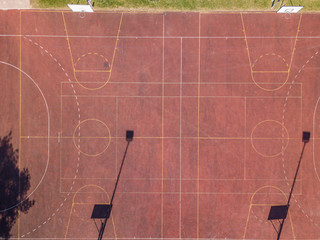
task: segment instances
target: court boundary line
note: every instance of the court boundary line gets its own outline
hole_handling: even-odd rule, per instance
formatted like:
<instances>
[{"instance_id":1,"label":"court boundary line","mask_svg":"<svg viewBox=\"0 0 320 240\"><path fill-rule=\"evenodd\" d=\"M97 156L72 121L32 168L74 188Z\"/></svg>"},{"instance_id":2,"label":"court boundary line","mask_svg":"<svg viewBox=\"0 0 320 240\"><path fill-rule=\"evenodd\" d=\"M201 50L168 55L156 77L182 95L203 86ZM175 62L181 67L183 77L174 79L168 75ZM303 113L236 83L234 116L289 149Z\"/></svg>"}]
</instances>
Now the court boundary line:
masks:
<instances>
[{"instance_id":1,"label":"court boundary line","mask_svg":"<svg viewBox=\"0 0 320 240\"><path fill-rule=\"evenodd\" d=\"M243 135L246 139L247 137L247 98L245 95L244 104L244 108L245 106L244 113L244 135ZM247 140L244 140L244 178L242 179L246 180L246 171L247 155Z\"/></svg>"},{"instance_id":2,"label":"court boundary line","mask_svg":"<svg viewBox=\"0 0 320 240\"><path fill-rule=\"evenodd\" d=\"M204 85L257 85L251 81L252 82L202 82L199 84ZM158 82L110 82L107 84L151 84L149 85L155 84L159 85L162 84L162 80L160 83L160 81ZM180 82L164 82L164 84L169 85L180 85ZM196 82L183 82L182 85L198 85L198 83ZM298 85L302 86L302 83L300 82L296 83L292 83L294 84L288 83L284 84L286 85ZM260 83L266 85L272 85L270 84L276 85L280 85L280 83L277 83L274 82L270 83ZM60 82L63 84L79 83L75 81L72 82L66 81L65 81ZM100 82L80 82L83 83L102 83Z\"/></svg>"},{"instance_id":3,"label":"court boundary line","mask_svg":"<svg viewBox=\"0 0 320 240\"><path fill-rule=\"evenodd\" d=\"M294 38L301 39L319 39L320 37L320 36L301 36L295 37L297 36L248 36L245 38L250 39L296 39ZM50 35L42 34L44 35L32 34L0 34L0 37L24 37L22 36L28 37L49 38L65 38L65 35ZM159 35L151 36L131 35L127 35L129 36L120 36L117 38L121 39L162 39L163 37ZM231 36L227 35L225 36L201 36L200 39L222 39L226 40L231 39L244 39L244 36ZM69 38L116 38L118 37L114 35L110 36L88 35L69 35ZM181 39L179 38L188 39L197 39L200 37L194 36L164 36L165 39Z\"/></svg>"},{"instance_id":4,"label":"court boundary line","mask_svg":"<svg viewBox=\"0 0 320 240\"><path fill-rule=\"evenodd\" d=\"M98 95L94 96L90 95L79 95L78 98L89 98L93 97L100 98L143 98L159 98L163 97L161 95L149 96L148 95L144 96L135 96L137 95L130 96L126 96L106 95ZM199 98L222 98L237 99L246 98L243 96L232 96L234 97L226 96L200 96ZM259 99L263 98L268 99L274 99L272 98L279 99L284 99L287 97L283 96L276 97L268 96L263 96L259 97L254 96L250 97L245 97L248 99ZM288 97L288 99L300 99L303 97L295 96L291 96L293 97ZM172 95L174 96L166 96L163 98L178 98L181 96L177 95L176 96ZM197 96L184 96L181 98L197 98L199 97ZM73 96L74 95L62 95L63 98L69 98Z\"/></svg>"},{"instance_id":5,"label":"court boundary line","mask_svg":"<svg viewBox=\"0 0 320 240\"><path fill-rule=\"evenodd\" d=\"M21 139L22 133L21 135L22 129L21 130L22 122L22 78L21 71L19 71L19 150L20 150L18 158L18 166L19 172L20 174L21 167L21 149L22 144ZM22 26L21 21L21 12L19 12L19 35L20 33L19 42L19 68L22 69L22 38L21 34L22 30L21 31ZM18 239L20 239L21 215L20 211L18 211L18 217L17 221L18 227ZM19 197L20 195L20 175L19 176ZM20 196L18 199L19 203L20 201Z\"/></svg>"},{"instance_id":6,"label":"court boundary line","mask_svg":"<svg viewBox=\"0 0 320 240\"><path fill-rule=\"evenodd\" d=\"M118 134L118 126L119 110L119 101L118 97L115 98L116 104L116 122L115 124L116 128L115 132L116 131L115 149L116 153L115 164L115 175L114 177L115 181L117 177L118 161L118 137L119 139Z\"/></svg>"},{"instance_id":7,"label":"court boundary line","mask_svg":"<svg viewBox=\"0 0 320 240\"><path fill-rule=\"evenodd\" d=\"M165 51L164 53L165 45L165 41L164 37L165 33L165 19L163 14L162 16L162 36L163 34L162 41L162 85L161 89L162 87L161 93L162 91L161 102L161 123L162 121L161 128L161 179L162 177L161 184L161 213L160 222L161 220L160 233L161 239L163 239L164 219L164 193L163 195L164 189L164 180L163 182L164 174L164 139L163 141L164 133L164 110L165 112L164 106L165 108L164 102L165 90L164 86L165 62Z\"/></svg>"},{"instance_id":8,"label":"court boundary line","mask_svg":"<svg viewBox=\"0 0 320 240\"><path fill-rule=\"evenodd\" d=\"M182 236L182 181L182 133L182 88L183 72L182 68L183 60L183 52L182 54L183 48L183 40L181 37L180 42L180 90L179 88L180 95L179 102L180 106L179 117L179 162L179 176L180 180L179 189L180 192L179 197L179 237L181 240Z\"/></svg>"},{"instance_id":9,"label":"court boundary line","mask_svg":"<svg viewBox=\"0 0 320 240\"><path fill-rule=\"evenodd\" d=\"M199 50L200 48L200 40L202 39L199 35ZM197 97L198 99L202 97L203 96L198 96L200 95L194 97ZM182 44L182 39L183 39L181 36L180 40L181 38L181 42ZM201 180L198 176L197 180ZM163 143L163 139L164 139L163 137L161 138L162 140ZM302 90L302 84L301 86L301 92ZM118 96L116 96L116 99L118 99ZM162 96L163 98L168 96ZM183 96L180 96L180 100L182 97ZM62 93L61 95L61 100L62 98ZM199 122L198 126L198 128L200 124ZM200 194L198 191L197 194ZM302 99L302 97L299 98ZM200 51L199 54L200 56ZM200 70L199 73L200 75ZM126 97L128 96L123 96ZM198 110L199 112L199 107ZM116 140L118 139L117 137ZM181 137L180 140L181 142ZM164 180L163 178L162 181ZM162 194L164 193L163 191ZM224 36L223 38L225 38ZM195 84L197 84L196 82ZM121 97L120 95L119 97ZM142 97L144 97L143 95ZM178 95L177 97L179 97ZM219 95L218 97L220 97ZM162 237L161 239L163 239ZM199 15L200 15L200 14L199 13ZM199 31L200 33L200 30ZM164 38L164 37L163 36L163 38ZM163 45L164 45L164 44L163 43ZM181 47L182 47L182 46L181 45ZM164 58L163 57L163 59L164 59ZM21 74L21 73L20 72L20 74ZM162 82L162 84L163 84L163 83ZM165 84L166 84L166 83L165 82ZM198 82L198 84L199 84L199 83ZM84 97L84 96L83 95L83 97ZM169 95L169 97L170 97L170 96ZM204 97L205 97L205 96L204 95ZM260 96L259 97L260 99ZM246 100L246 97L245 98ZM181 108L180 109L181 111ZM181 119L180 120L181 122ZM198 137L198 139L199 139L199 138ZM163 168L163 167L162 166L162 168ZM148 239L149 239L149 238L148 237ZM164 239L165 239L165 238L164 237Z\"/></svg>"},{"instance_id":10,"label":"court boundary line","mask_svg":"<svg viewBox=\"0 0 320 240\"><path fill-rule=\"evenodd\" d=\"M300 140L300 138L296 137L279 137L275 138L261 137L262 138L256 137L253 138L249 137L229 137L209 136L204 137L200 136L201 137L184 136L180 138L184 139L192 139L209 140L249 140L253 139L256 140ZM21 138L26 139L37 139L35 138L44 139L48 138L53 139L71 139L74 137L70 136L65 137L53 136L49 136L51 137L45 136L21 136ZM180 137L179 136L171 137L164 137L158 136L160 137L154 136L138 136L134 138L137 139L179 139ZM93 136L89 137L79 137L81 140L81 138L86 139L86 138L93 139L109 139L109 137L100 137ZM125 137L111 137L111 139L125 139ZM312 140L320 140L320 136L319 138L309 138Z\"/></svg>"},{"instance_id":11,"label":"court boundary line","mask_svg":"<svg viewBox=\"0 0 320 240\"><path fill-rule=\"evenodd\" d=\"M199 214L200 208L200 194L199 196L200 188L200 179L199 181L200 175L200 138L199 140L200 134L200 99L201 93L200 91L201 87L200 83L201 83L201 41L200 37L201 35L201 13L199 13L198 20L198 85L197 112L197 121L198 119L197 133L198 137L197 142L197 222L196 235L198 240L199 238L199 231L200 225L199 227L200 219L200 212Z\"/></svg>"},{"instance_id":12,"label":"court boundary line","mask_svg":"<svg viewBox=\"0 0 320 240\"><path fill-rule=\"evenodd\" d=\"M244 179L242 178L219 178L221 179L215 178L199 178L200 181L235 181L233 182L240 181L244 181ZM260 179L254 178L248 178L250 179L246 179L246 181L264 181L268 180L276 182L286 182L286 180L281 178L270 179L268 178L258 178ZM77 180L91 180L95 179L106 180L114 180L114 177L103 177L105 178L97 177L87 178L83 177L85 178L77 178ZM142 181L146 179L147 178L139 177L125 177L121 179L123 179L127 181L130 180L138 181ZM178 177L169 177L162 180L167 181L175 181L180 182L180 178ZM197 178L181 178L181 181L197 181ZM153 181L161 181L162 179L163 178L157 177L153 177L155 178L148 178L148 180ZM71 177L64 177L61 179L66 180L71 180L75 178ZM301 181L303 179L297 179L297 182ZM293 178L288 178L288 180L293 180Z\"/></svg>"}]
</instances>

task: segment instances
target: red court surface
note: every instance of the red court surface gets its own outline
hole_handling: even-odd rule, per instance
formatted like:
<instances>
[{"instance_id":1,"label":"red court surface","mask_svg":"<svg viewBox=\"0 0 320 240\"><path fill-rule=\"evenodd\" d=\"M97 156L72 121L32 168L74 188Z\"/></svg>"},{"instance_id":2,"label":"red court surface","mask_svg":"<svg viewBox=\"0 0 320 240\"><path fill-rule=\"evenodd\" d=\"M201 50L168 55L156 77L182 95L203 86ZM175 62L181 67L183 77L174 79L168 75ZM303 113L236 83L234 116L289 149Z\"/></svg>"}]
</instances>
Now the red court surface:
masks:
<instances>
[{"instance_id":1,"label":"red court surface","mask_svg":"<svg viewBox=\"0 0 320 240\"><path fill-rule=\"evenodd\" d=\"M311 131L311 140L307 145L281 239L320 239L320 86L319 82L320 14L232 13L164 13L120 12L73 13L69 11L0 11L0 61L1 83L0 94L1 106L0 111L1 137L13 130L14 146L20 149L19 167L28 167L31 175L30 198L36 202L27 214L22 214L12 230L13 239L97 239L98 231L90 218L94 203L109 203L126 144L125 136L126 130L134 130L135 138L130 145L114 202L113 210L104 233L104 239L275 239L277 234L267 219L270 206L286 204L302 147L301 131Z\"/></svg>"}]
</instances>

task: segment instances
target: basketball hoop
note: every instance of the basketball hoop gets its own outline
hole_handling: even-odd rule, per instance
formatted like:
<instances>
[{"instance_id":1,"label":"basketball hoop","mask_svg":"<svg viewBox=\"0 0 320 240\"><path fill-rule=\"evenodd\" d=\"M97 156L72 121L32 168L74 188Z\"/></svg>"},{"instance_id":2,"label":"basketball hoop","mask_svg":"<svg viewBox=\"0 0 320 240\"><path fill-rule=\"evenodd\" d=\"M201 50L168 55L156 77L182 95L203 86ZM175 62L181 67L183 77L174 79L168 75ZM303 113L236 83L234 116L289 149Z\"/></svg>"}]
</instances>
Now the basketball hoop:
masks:
<instances>
[{"instance_id":1,"label":"basketball hoop","mask_svg":"<svg viewBox=\"0 0 320 240\"><path fill-rule=\"evenodd\" d=\"M90 5L84 5L72 4L68 4L68 7L74 12L92 12L90 13L94 12L92 6Z\"/></svg>"},{"instance_id":2,"label":"basketball hoop","mask_svg":"<svg viewBox=\"0 0 320 240\"><path fill-rule=\"evenodd\" d=\"M290 14L297 13L304 7L302 6L283 6L277 11L277 13L281 13Z\"/></svg>"}]
</instances>

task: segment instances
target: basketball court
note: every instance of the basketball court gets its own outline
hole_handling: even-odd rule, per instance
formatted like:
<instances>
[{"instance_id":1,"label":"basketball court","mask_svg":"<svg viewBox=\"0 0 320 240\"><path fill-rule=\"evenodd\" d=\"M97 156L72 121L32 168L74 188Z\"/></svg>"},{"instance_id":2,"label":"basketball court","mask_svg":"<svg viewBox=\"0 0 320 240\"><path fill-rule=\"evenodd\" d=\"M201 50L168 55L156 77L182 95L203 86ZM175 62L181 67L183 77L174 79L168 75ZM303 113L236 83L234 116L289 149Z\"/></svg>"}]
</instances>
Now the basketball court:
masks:
<instances>
[{"instance_id":1,"label":"basketball court","mask_svg":"<svg viewBox=\"0 0 320 240\"><path fill-rule=\"evenodd\" d=\"M109 203L126 146L126 130L134 130L134 138L128 150L109 220L104 233L104 239L275 239L277 235L267 217L271 206L286 204L302 147L302 131L311 131L311 141L306 147L281 239L320 239L320 174L319 147L320 139L319 82L320 14L234 13L191 13L97 12L93 13L39 10L11 10L0 12L0 36L1 106L0 111L1 137L12 130L14 147L20 151L19 168L28 168L31 176L31 188L28 193L36 202L27 214L22 214L12 230L13 239L97 239L98 232L91 215L94 204Z\"/></svg>"}]
</instances>

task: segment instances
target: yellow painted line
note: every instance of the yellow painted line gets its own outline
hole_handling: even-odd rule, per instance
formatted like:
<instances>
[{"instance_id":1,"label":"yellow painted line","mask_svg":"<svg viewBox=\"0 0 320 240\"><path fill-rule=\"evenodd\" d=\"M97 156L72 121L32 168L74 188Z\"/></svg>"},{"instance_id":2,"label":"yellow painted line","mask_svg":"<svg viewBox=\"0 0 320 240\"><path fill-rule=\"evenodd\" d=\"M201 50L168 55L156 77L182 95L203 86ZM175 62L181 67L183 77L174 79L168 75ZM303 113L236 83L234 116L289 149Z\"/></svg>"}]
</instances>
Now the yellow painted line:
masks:
<instances>
[{"instance_id":1,"label":"yellow painted line","mask_svg":"<svg viewBox=\"0 0 320 240\"><path fill-rule=\"evenodd\" d=\"M75 193L72 200L72 205L70 209L69 218L66 229L65 238L66 240L68 234L70 223L72 212L72 208L73 210L74 205L79 204L90 204L88 203L79 203L75 202L75 197L76 197L78 193L79 195L81 190L87 187L95 187L104 191L99 193L105 193L109 200L109 202L106 202L102 204L110 203L110 198L108 193L101 187L97 185L89 184L87 185L85 185L79 188ZM111 211L111 219L113 227L114 235L116 240L118 239L117 236L113 215ZM80 193L87 194L91 192L89 192L82 192ZM95 204L97 204L96 202Z\"/></svg>"},{"instance_id":2,"label":"yellow painted line","mask_svg":"<svg viewBox=\"0 0 320 240\"><path fill-rule=\"evenodd\" d=\"M72 201L72 207L71 205L70 210L68 222L66 228L65 239L67 239L67 236L69 228L71 217L72 211L74 204Z\"/></svg>"},{"instance_id":3,"label":"yellow painted line","mask_svg":"<svg viewBox=\"0 0 320 240\"><path fill-rule=\"evenodd\" d=\"M256 73L288 73L289 71L290 70L276 71L271 71L273 70L267 71L258 71L256 70L251 72Z\"/></svg>"},{"instance_id":4,"label":"yellow painted line","mask_svg":"<svg viewBox=\"0 0 320 240\"><path fill-rule=\"evenodd\" d=\"M110 72L112 72L112 70L114 62L115 54L117 49L119 38L121 26L122 25L123 13L121 13L121 16L119 25L117 35L115 46L113 54L110 68ZM110 80L111 75L109 78Z\"/></svg>"},{"instance_id":5,"label":"yellow painted line","mask_svg":"<svg viewBox=\"0 0 320 240\"><path fill-rule=\"evenodd\" d=\"M72 55L72 53L69 37L67 27L65 19L64 14L65 13L61 12L64 25L65 29L66 37L68 45L69 52L71 60L73 70L75 73L74 63Z\"/></svg>"},{"instance_id":6,"label":"yellow painted line","mask_svg":"<svg viewBox=\"0 0 320 240\"><path fill-rule=\"evenodd\" d=\"M250 55L248 44L247 39L245 27L242 13L240 13L242 23L244 35L245 38L246 48L248 56L249 62L251 72L252 74L252 67Z\"/></svg>"},{"instance_id":7,"label":"yellow painted line","mask_svg":"<svg viewBox=\"0 0 320 240\"><path fill-rule=\"evenodd\" d=\"M249 49L248 42L246 34L245 26L242 13L240 13L243 29L244 36L246 45L249 62L251 74L251 77L254 82L256 85L258 87L263 90L268 91L274 91L278 90L284 86L287 82L289 78L289 75L291 67L293 56L295 49L295 47L299 30L300 23L301 19L301 15L300 18L298 28L295 40L294 47L291 57L290 64L288 71L284 71L287 73L287 77L285 82L280 85L279 87L271 89L266 88L262 87L259 83L256 82L253 73L253 66L251 62L250 54ZM277 71L271 71L274 72L279 72ZM261 71L262 73L265 71ZM256 70L255 72L257 72Z\"/></svg>"},{"instance_id":8,"label":"yellow painted line","mask_svg":"<svg viewBox=\"0 0 320 240\"><path fill-rule=\"evenodd\" d=\"M211 140L292 140L290 141L297 140L301 140L301 138L297 137L298 138L283 137L285 138L279 137L252 137L254 138L248 137L182 137L182 139L190 139ZM125 139L125 137L120 137L110 136L112 137L104 136L82 136L80 137L76 137L74 138L87 139L109 139L107 138L116 139ZM135 136L135 139L180 139L180 137L164 137L158 136L160 137L146 136ZM22 139L46 139L49 137L47 136L21 136ZM71 136L51 136L48 138L53 139L72 139L75 137ZM310 138L310 140L320 140L320 138Z\"/></svg>"},{"instance_id":9,"label":"yellow painted line","mask_svg":"<svg viewBox=\"0 0 320 240\"><path fill-rule=\"evenodd\" d=\"M108 73L111 71L109 70L75 70L75 72L82 72L86 73L87 72L92 73L93 71L93 73L97 72L98 73L102 72L103 73ZM89 81L88 83L90 83Z\"/></svg>"},{"instance_id":10,"label":"yellow painted line","mask_svg":"<svg viewBox=\"0 0 320 240\"><path fill-rule=\"evenodd\" d=\"M291 228L294 240L296 239L294 228L292 219L291 215L291 211L289 210L288 210L290 221Z\"/></svg>"},{"instance_id":11,"label":"yellow painted line","mask_svg":"<svg viewBox=\"0 0 320 240\"><path fill-rule=\"evenodd\" d=\"M242 239L245 239L248 225L249 220L250 216L251 209L252 205L250 203L250 205L247 218L245 228L244 233L242 237Z\"/></svg>"},{"instance_id":12,"label":"yellow painted line","mask_svg":"<svg viewBox=\"0 0 320 240\"><path fill-rule=\"evenodd\" d=\"M62 111L63 105L62 98L63 100L62 95L62 82L60 82L60 131L59 135L61 135L62 131L62 121L63 123L62 116ZM61 152L61 146L59 149L59 171L60 169L59 178L60 176L59 181L59 190L61 193L61 177L62 173L61 166L62 166L61 161L62 157L60 156L62 155Z\"/></svg>"},{"instance_id":13,"label":"yellow painted line","mask_svg":"<svg viewBox=\"0 0 320 240\"><path fill-rule=\"evenodd\" d=\"M113 54L112 59L111 61L109 73L110 73L106 80L101 86L93 88L91 88L84 86L82 82L80 82L77 80L76 71L74 66L75 66L73 62L72 61L74 72L74 76L78 84L82 87L87 90L97 90L102 88L108 83L111 78L112 70L114 62L115 56L117 49L119 39L120 31L122 23L123 15L123 11L121 14L118 30L116 39ZM96 53L88 53L89 54L93 54L98 55L100 54ZM72 55L71 53L71 57L72 59ZM86 54L82 55L82 56L86 55ZM93 70L93 72L97 72L95 71ZM99 55L101 56L103 56L103 55ZM71 52L71 47L70 50Z\"/></svg>"},{"instance_id":14,"label":"yellow painted line","mask_svg":"<svg viewBox=\"0 0 320 240\"><path fill-rule=\"evenodd\" d=\"M83 136L79 137L67 136L62 137L56 136L51 136L48 138L53 139L71 139L75 138L80 139L78 138L83 139L104 139L115 138L117 137L100 136ZM46 139L49 137L45 136L21 136L22 139ZM120 138L119 136L118 138ZM124 138L123 136L122 138Z\"/></svg>"},{"instance_id":15,"label":"yellow painted line","mask_svg":"<svg viewBox=\"0 0 320 240\"><path fill-rule=\"evenodd\" d=\"M289 66L285 59L285 58L278 54L276 54L272 52L273 53L268 53L260 55L261 56L257 59L255 61L252 66L252 68L254 68L256 63L264 57L267 56L271 55L276 56L282 60L286 65L287 68L289 68Z\"/></svg>"},{"instance_id":16,"label":"yellow painted line","mask_svg":"<svg viewBox=\"0 0 320 240\"><path fill-rule=\"evenodd\" d=\"M252 203L251 206L280 206L285 204L275 203L269 203L261 204L263 203L259 204L256 204ZM274 193L270 193L270 194L275 195ZM280 194L278 193L278 195L282 195Z\"/></svg>"},{"instance_id":17,"label":"yellow painted line","mask_svg":"<svg viewBox=\"0 0 320 240\"><path fill-rule=\"evenodd\" d=\"M108 59L104 56L101 54L94 52L91 52L84 54L79 57L78 58L74 65L76 68L77 63L81 60L81 58L85 57L89 55L95 55L100 57L104 59L103 60L109 64Z\"/></svg>"},{"instance_id":18,"label":"yellow painted line","mask_svg":"<svg viewBox=\"0 0 320 240\"><path fill-rule=\"evenodd\" d=\"M284 138L280 137L199 137L199 139L204 140L301 140L301 138L297 138L283 137ZM186 138L188 138L187 136Z\"/></svg>"},{"instance_id":19,"label":"yellow painted line","mask_svg":"<svg viewBox=\"0 0 320 240\"><path fill-rule=\"evenodd\" d=\"M73 135L73 141L74 145L78 150L78 151L87 156L92 156L92 157L100 155L106 151L109 146L111 141L111 135L109 127L102 121L98 119L93 118L91 119L87 119L82 121L75 127ZM103 150L97 153L93 154L86 153L81 150L80 146L77 145L75 141L75 139L78 139L79 137L80 136L76 136L77 129L79 129L81 125L89 121L94 121L99 123L103 125L108 132L108 136L110 136L110 137L106 138L108 139L108 143L107 144Z\"/></svg>"},{"instance_id":20,"label":"yellow painted line","mask_svg":"<svg viewBox=\"0 0 320 240\"><path fill-rule=\"evenodd\" d=\"M251 137L251 145L254 150L260 155L264 157L275 157L283 153L287 147L289 143L289 141L287 141L285 147L279 152L275 154L269 155L267 155L258 151L253 142L253 137L252 137L254 132L259 125L266 123L278 124L281 128L285 130L286 134L286 136L289 136L288 130L286 128L281 122L274 120L264 120L255 125L253 129L252 128Z\"/></svg>"},{"instance_id":21,"label":"yellow painted line","mask_svg":"<svg viewBox=\"0 0 320 240\"><path fill-rule=\"evenodd\" d=\"M300 30L300 26L302 17L302 14L300 14L300 16L297 29L295 40L293 49L290 61L289 68L289 72L290 72L292 65L293 57L296 49L296 45L298 36Z\"/></svg>"}]
</instances>

